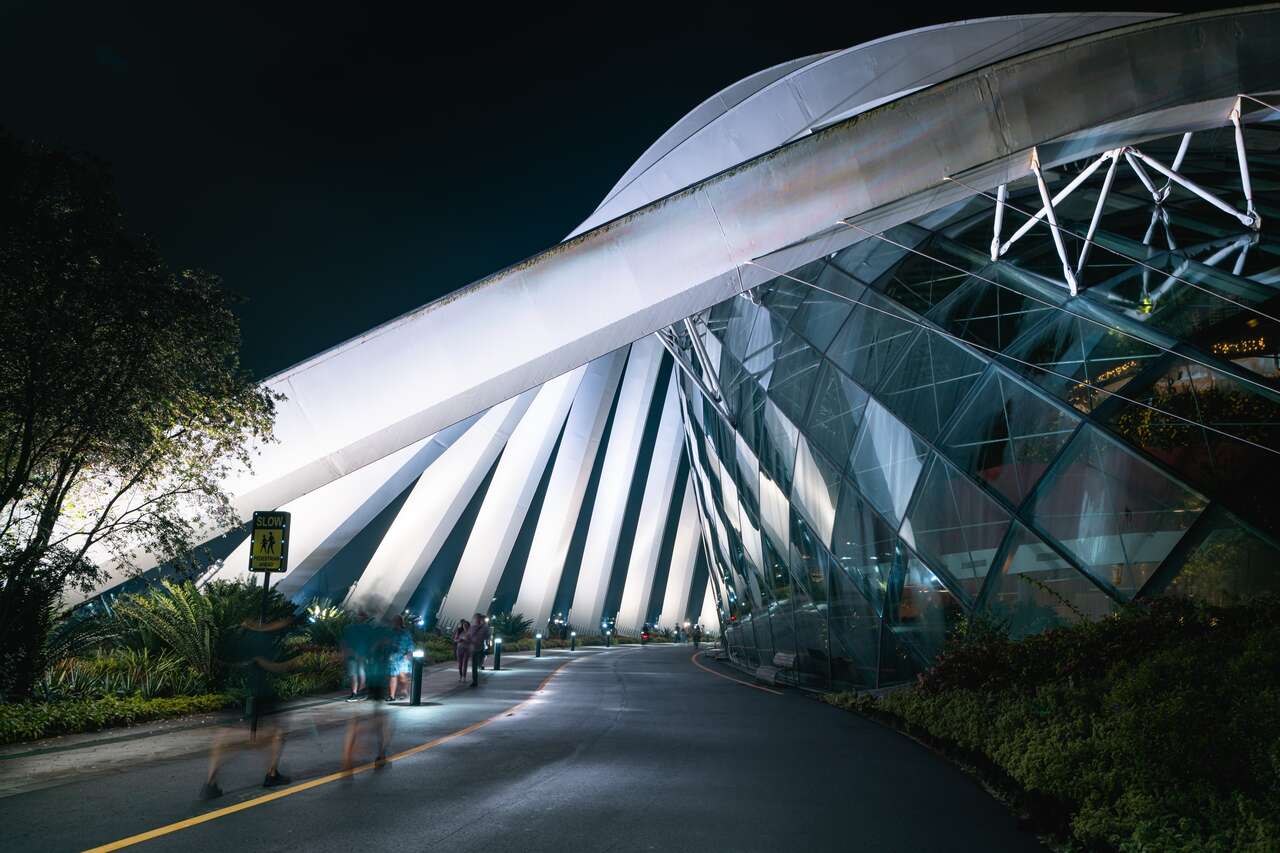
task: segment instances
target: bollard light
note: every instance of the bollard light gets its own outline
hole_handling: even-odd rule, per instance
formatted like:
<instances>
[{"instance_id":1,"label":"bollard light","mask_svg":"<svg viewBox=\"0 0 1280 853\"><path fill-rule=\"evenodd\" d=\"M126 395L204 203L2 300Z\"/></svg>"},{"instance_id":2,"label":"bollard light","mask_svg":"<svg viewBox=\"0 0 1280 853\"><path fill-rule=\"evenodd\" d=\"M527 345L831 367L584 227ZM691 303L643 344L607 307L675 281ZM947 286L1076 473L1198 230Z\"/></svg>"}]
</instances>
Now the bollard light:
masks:
<instances>
[{"instance_id":1,"label":"bollard light","mask_svg":"<svg viewBox=\"0 0 1280 853\"><path fill-rule=\"evenodd\" d=\"M494 640L494 671L501 671L501 660L502 638L497 636Z\"/></svg>"},{"instance_id":2,"label":"bollard light","mask_svg":"<svg viewBox=\"0 0 1280 853\"><path fill-rule=\"evenodd\" d=\"M576 631L571 631L571 651L576 651Z\"/></svg>"},{"instance_id":3,"label":"bollard light","mask_svg":"<svg viewBox=\"0 0 1280 853\"><path fill-rule=\"evenodd\" d=\"M541 657L542 645L542 635L540 632L535 634L535 657Z\"/></svg>"},{"instance_id":4,"label":"bollard light","mask_svg":"<svg viewBox=\"0 0 1280 853\"><path fill-rule=\"evenodd\" d=\"M421 649L416 649L412 652L411 671L411 689L410 704L414 706L421 706L422 679L423 673L425 652Z\"/></svg>"}]
</instances>

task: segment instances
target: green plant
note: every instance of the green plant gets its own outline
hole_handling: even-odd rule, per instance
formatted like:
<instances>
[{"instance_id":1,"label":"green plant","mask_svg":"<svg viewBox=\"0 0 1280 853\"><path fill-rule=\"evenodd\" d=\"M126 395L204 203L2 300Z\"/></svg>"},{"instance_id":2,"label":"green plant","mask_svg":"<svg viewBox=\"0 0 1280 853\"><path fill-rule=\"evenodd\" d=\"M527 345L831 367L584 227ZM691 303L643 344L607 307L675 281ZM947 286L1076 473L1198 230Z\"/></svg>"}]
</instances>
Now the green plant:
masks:
<instances>
[{"instance_id":1,"label":"green plant","mask_svg":"<svg viewBox=\"0 0 1280 853\"><path fill-rule=\"evenodd\" d=\"M192 695L207 692L207 685L184 660L169 652L156 655L145 649L119 649L85 658L63 658L50 667L37 687L37 695L47 700L112 696L139 696L146 698L181 695Z\"/></svg>"},{"instance_id":2,"label":"green plant","mask_svg":"<svg viewBox=\"0 0 1280 853\"><path fill-rule=\"evenodd\" d=\"M184 661L209 684L216 683L217 653L221 638L218 614L212 599L204 595L190 582L178 584L166 580L144 592L122 596L115 604L116 617L122 626L122 634L153 638Z\"/></svg>"},{"instance_id":3,"label":"green plant","mask_svg":"<svg viewBox=\"0 0 1280 853\"><path fill-rule=\"evenodd\" d=\"M27 741L58 735L94 731L113 726L129 725L152 720L216 711L228 706L234 699L227 694L218 693L167 698L113 697L55 702L0 703L0 744Z\"/></svg>"},{"instance_id":4,"label":"green plant","mask_svg":"<svg viewBox=\"0 0 1280 853\"><path fill-rule=\"evenodd\" d=\"M832 704L885 720L929 741L982 773L1049 832L1078 849L1259 851L1280 849L1280 721L1274 711L1280 701L1280 601L1265 597L1242 607L1219 608L1168 598L1095 622L1083 622L1013 642L992 632L957 633L917 687L877 698L849 693L827 697Z\"/></svg>"},{"instance_id":5,"label":"green plant","mask_svg":"<svg viewBox=\"0 0 1280 853\"><path fill-rule=\"evenodd\" d=\"M199 590L210 602L214 624L220 639L224 640L245 621L256 622L262 618L262 587L246 580L231 581L212 581ZM266 620L272 622L293 617L297 610L296 606L275 589L271 589L268 593Z\"/></svg>"},{"instance_id":6,"label":"green plant","mask_svg":"<svg viewBox=\"0 0 1280 853\"><path fill-rule=\"evenodd\" d=\"M489 618L490 627L495 637L501 637L506 641L518 640L528 635L532 627L532 620L525 617L523 613L507 613L492 614Z\"/></svg>"},{"instance_id":7,"label":"green plant","mask_svg":"<svg viewBox=\"0 0 1280 853\"><path fill-rule=\"evenodd\" d=\"M308 622L307 632L313 644L335 648L341 645L343 634L347 627L353 621L351 616L328 598L314 598L306 607L304 611Z\"/></svg>"}]
</instances>

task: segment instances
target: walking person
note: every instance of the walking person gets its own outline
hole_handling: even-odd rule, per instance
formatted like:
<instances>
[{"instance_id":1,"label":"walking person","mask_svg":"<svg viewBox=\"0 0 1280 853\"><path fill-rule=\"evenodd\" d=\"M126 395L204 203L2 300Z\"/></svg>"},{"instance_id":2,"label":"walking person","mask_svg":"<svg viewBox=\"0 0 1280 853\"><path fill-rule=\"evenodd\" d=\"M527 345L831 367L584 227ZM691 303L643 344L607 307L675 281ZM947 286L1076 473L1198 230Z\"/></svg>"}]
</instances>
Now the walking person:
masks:
<instances>
[{"instance_id":1,"label":"walking person","mask_svg":"<svg viewBox=\"0 0 1280 853\"><path fill-rule=\"evenodd\" d=\"M692 633L692 636L695 648L700 648L700 644L703 636L703 631L701 625L699 624L694 626Z\"/></svg>"},{"instance_id":2,"label":"walking person","mask_svg":"<svg viewBox=\"0 0 1280 853\"><path fill-rule=\"evenodd\" d=\"M414 645L411 632L407 629L403 617L398 615L393 621L392 631L391 652L389 663L388 701L397 702L402 693L404 699L408 700L411 665L411 657Z\"/></svg>"},{"instance_id":3,"label":"walking person","mask_svg":"<svg viewBox=\"0 0 1280 853\"><path fill-rule=\"evenodd\" d=\"M361 692L366 689L366 668L368 625L368 616L364 611L358 611L355 621L348 623L343 632L341 643L351 687L350 694L346 701L354 702L362 700Z\"/></svg>"},{"instance_id":4,"label":"walking person","mask_svg":"<svg viewBox=\"0 0 1280 853\"><path fill-rule=\"evenodd\" d=\"M263 786L269 788L287 784L292 780L278 770L286 733L270 716L277 702L275 676L292 668L283 658L282 645L285 634L293 624L293 619L287 617L265 624L246 618L234 638L229 663L244 668L244 682L247 694L245 719L249 722L249 742L255 743L260 729L270 737L269 754ZM229 742L237 737L234 731L225 731L213 741L210 752L207 778L200 792L200 799L207 800L222 796L223 792L217 780Z\"/></svg>"},{"instance_id":5,"label":"walking person","mask_svg":"<svg viewBox=\"0 0 1280 853\"><path fill-rule=\"evenodd\" d=\"M466 619L460 620L459 624L455 629L452 636L455 648L455 655L458 665L459 681L465 680L467 668L470 657L470 651L468 635L470 624Z\"/></svg>"},{"instance_id":6,"label":"walking person","mask_svg":"<svg viewBox=\"0 0 1280 853\"><path fill-rule=\"evenodd\" d=\"M386 767L386 750L390 740L390 721L382 706L388 695L384 690L390 681L389 665L394 647L393 634L388 628L372 623L367 623L366 681L370 710L366 718L373 731L377 747L374 768ZM366 725L357 717L353 717L348 724L343 752L343 771L352 771L354 748L361 730Z\"/></svg>"},{"instance_id":7,"label":"walking person","mask_svg":"<svg viewBox=\"0 0 1280 853\"><path fill-rule=\"evenodd\" d=\"M479 686L479 671L482 665L487 641L490 635L490 630L485 617L482 613L475 613L474 621L469 630L467 636L471 662L472 674L472 688Z\"/></svg>"}]
</instances>

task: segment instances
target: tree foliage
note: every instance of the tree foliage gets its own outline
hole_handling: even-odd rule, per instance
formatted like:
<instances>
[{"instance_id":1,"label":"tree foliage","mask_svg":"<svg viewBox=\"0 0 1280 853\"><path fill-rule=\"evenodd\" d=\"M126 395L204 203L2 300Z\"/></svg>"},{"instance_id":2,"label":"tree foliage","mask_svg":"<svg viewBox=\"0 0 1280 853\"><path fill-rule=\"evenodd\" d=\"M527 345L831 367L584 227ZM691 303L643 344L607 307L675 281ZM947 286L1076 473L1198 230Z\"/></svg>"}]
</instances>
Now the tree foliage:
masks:
<instances>
[{"instance_id":1,"label":"tree foliage","mask_svg":"<svg viewBox=\"0 0 1280 853\"><path fill-rule=\"evenodd\" d=\"M144 556L157 560L178 559L204 538L239 523L220 484L233 470L249 464L252 445L269 439L276 401L238 366L239 326L217 278L201 271L170 272L152 243L129 234L112 192L106 168L88 159L69 157L0 133L0 693L26 694L40 672L50 610L66 587L94 588L108 565L116 571L136 569Z\"/></svg>"}]
</instances>

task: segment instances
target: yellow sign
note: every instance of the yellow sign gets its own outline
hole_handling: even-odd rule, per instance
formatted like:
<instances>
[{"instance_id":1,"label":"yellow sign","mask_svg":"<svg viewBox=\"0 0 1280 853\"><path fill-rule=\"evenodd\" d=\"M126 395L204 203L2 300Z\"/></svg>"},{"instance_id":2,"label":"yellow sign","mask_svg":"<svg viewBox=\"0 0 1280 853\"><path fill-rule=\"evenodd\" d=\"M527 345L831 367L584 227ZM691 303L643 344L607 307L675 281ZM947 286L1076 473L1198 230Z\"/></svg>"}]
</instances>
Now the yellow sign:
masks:
<instances>
[{"instance_id":1,"label":"yellow sign","mask_svg":"<svg viewBox=\"0 0 1280 853\"><path fill-rule=\"evenodd\" d=\"M249 565L250 571L277 572L284 573L287 569L288 542L290 523L290 514L286 512L275 511L271 512L254 512Z\"/></svg>"}]
</instances>

